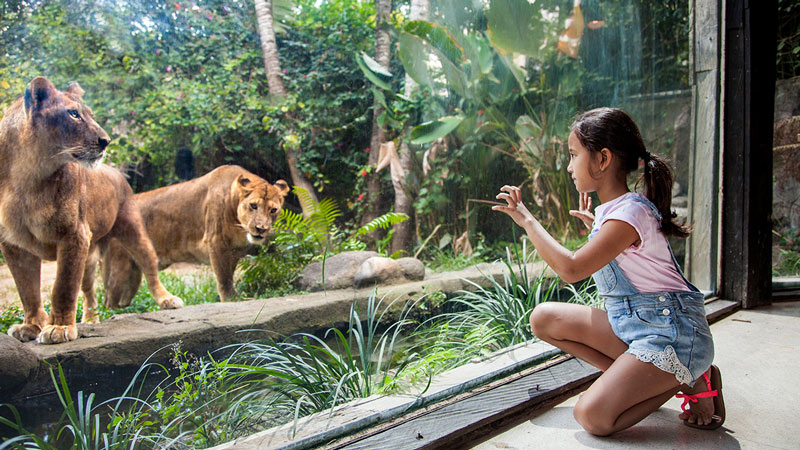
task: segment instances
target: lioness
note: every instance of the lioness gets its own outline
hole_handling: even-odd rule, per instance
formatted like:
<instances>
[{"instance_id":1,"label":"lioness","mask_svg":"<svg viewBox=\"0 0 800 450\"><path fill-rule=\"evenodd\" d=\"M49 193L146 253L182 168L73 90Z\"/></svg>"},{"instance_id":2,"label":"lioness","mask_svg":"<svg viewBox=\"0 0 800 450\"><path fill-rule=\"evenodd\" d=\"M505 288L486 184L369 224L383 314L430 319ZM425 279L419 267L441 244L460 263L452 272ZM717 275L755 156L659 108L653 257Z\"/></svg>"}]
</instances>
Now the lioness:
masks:
<instances>
[{"instance_id":1,"label":"lioness","mask_svg":"<svg viewBox=\"0 0 800 450\"><path fill-rule=\"evenodd\" d=\"M273 223L278 217L289 189L286 181L280 180L272 184L238 166L230 165L220 167L199 178L135 195L134 199L142 214L146 228L156 250L160 270L176 262L210 263L216 277L218 291L221 301L227 301L236 295L233 278L237 262L245 255L250 244L264 244L272 230ZM112 242L104 259L102 273L106 288L107 307L128 306L138 288L142 274L126 252Z\"/></svg>"},{"instance_id":2,"label":"lioness","mask_svg":"<svg viewBox=\"0 0 800 450\"><path fill-rule=\"evenodd\" d=\"M100 163L110 136L94 121L92 112L82 101L83 90L74 82L62 93L45 77L35 77L27 87L23 96L10 106L0 122L0 248L15 281L24 309L24 323L10 327L8 334L22 341L36 339L41 344L60 343L77 339L76 310L78 290L82 288L85 298L84 322L96 320L96 301L93 291L93 282L100 251L112 237L122 244L144 269L151 292L161 308L177 308L183 305L182 301L165 290L157 278L157 257L144 228L141 217L134 203L132 190L120 172ZM40 272L42 259L57 261L57 272L53 290L50 316L43 311L40 290Z\"/></svg>"}]
</instances>

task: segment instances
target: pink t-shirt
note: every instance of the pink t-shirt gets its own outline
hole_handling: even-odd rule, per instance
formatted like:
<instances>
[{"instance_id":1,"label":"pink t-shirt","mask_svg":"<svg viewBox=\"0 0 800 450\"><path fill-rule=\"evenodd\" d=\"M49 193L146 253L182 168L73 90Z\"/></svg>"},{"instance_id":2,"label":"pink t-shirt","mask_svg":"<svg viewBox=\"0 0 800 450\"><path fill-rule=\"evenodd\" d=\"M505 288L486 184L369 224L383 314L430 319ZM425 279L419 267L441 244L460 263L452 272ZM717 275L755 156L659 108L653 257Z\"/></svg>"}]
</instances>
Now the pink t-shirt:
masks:
<instances>
[{"instance_id":1,"label":"pink t-shirt","mask_svg":"<svg viewBox=\"0 0 800 450\"><path fill-rule=\"evenodd\" d=\"M595 234L607 220L618 220L629 224L635 229L639 236L641 243L637 246L632 245L616 257L618 265L633 286L641 293L650 293L668 291L686 291L690 289L677 271L671 257L667 239L664 234L660 232L659 223L649 207L633 198L642 195L637 193L627 193L615 199L600 205L595 209L595 218L591 235Z\"/></svg>"}]
</instances>

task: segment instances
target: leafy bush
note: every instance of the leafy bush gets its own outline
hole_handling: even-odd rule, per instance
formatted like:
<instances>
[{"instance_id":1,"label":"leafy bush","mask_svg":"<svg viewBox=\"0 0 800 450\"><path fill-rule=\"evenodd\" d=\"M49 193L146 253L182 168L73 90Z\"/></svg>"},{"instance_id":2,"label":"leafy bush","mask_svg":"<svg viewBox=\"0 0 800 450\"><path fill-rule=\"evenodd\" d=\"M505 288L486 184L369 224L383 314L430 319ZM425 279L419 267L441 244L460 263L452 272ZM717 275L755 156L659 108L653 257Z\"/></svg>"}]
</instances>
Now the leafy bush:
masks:
<instances>
[{"instance_id":1,"label":"leafy bush","mask_svg":"<svg viewBox=\"0 0 800 450\"><path fill-rule=\"evenodd\" d=\"M307 264L318 259L324 261L328 256L345 251L366 249L366 245L360 238L378 229L386 229L409 218L404 214L389 212L360 227L348 236L336 226L335 221L341 214L334 200L329 198L315 202L303 188L295 186L292 191L301 198L303 203L311 205L309 217L284 209L274 225L275 233L270 249L261 248L257 255L245 257L241 262L241 270L238 276L238 289L242 296L267 296L284 295L293 290L293 283Z\"/></svg>"}]
</instances>

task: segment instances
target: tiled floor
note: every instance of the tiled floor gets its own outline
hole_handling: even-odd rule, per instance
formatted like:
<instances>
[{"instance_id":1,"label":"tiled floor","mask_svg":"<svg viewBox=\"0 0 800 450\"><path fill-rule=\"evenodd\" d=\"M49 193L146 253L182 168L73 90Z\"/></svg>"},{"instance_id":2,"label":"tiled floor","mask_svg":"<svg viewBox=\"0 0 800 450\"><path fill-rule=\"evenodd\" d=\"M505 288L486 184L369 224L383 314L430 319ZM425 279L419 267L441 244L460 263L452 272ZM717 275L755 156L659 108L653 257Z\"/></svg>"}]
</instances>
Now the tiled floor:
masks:
<instances>
[{"instance_id":1,"label":"tiled floor","mask_svg":"<svg viewBox=\"0 0 800 450\"><path fill-rule=\"evenodd\" d=\"M621 448L642 449L800 449L800 302L775 303L769 308L740 311L712 325L716 349L715 364L721 368L726 405L727 419L722 428L716 431L703 431L686 427L677 419L681 401L674 398L639 424L629 429L606 438L597 438L583 431L572 417L572 408L578 397L574 397L528 421L475 447L477 450L514 449L617 449Z\"/></svg>"}]
</instances>

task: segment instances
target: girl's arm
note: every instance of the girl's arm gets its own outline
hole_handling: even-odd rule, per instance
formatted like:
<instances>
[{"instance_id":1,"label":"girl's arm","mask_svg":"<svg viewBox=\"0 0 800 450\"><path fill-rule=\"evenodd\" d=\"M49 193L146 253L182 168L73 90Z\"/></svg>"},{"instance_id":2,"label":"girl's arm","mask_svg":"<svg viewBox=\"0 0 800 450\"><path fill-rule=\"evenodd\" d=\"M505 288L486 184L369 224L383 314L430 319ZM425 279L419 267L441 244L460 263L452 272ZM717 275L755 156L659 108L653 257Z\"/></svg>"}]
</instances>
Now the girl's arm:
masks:
<instances>
[{"instance_id":1,"label":"girl's arm","mask_svg":"<svg viewBox=\"0 0 800 450\"><path fill-rule=\"evenodd\" d=\"M582 280L593 274L611 261L625 249L639 241L638 233L631 225L625 222L614 220L607 221L590 241L575 252L571 252L555 240L544 228L521 201L521 190L515 186L503 186L496 198L506 200L507 205L495 206L491 209L506 213L519 225L524 228L529 238L544 260L559 276L564 281L570 283Z\"/></svg>"}]
</instances>

